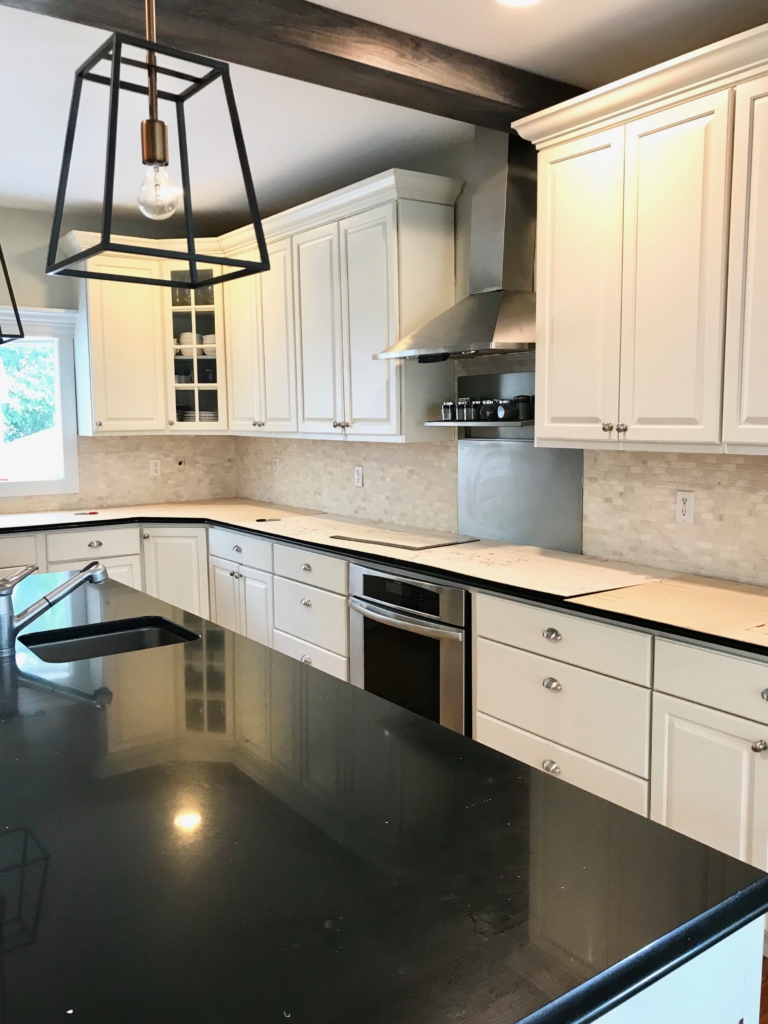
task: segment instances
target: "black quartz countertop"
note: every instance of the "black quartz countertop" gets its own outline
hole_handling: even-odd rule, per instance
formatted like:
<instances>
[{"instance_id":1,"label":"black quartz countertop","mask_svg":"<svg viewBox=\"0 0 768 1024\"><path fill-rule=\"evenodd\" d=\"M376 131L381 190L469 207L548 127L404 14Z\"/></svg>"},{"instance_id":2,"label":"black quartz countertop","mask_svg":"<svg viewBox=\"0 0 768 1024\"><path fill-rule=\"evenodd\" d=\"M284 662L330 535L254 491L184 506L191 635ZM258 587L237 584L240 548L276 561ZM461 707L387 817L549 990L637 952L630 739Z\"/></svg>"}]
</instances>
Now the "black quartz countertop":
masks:
<instances>
[{"instance_id":1,"label":"black quartz countertop","mask_svg":"<svg viewBox=\"0 0 768 1024\"><path fill-rule=\"evenodd\" d=\"M0 979L1 1024L40 1024L69 1020L91 1024L285 1024L440 1024L462 1020L477 1024L589 1021L643 985L768 909L768 879L760 872L244 638L111 581L85 587L29 627L30 631L135 615L162 614L201 635L195 642L73 664L44 664L18 644L18 667L33 677L88 693L107 686L114 697L106 711L21 685L18 715L0 721L0 887L5 903ZM17 589L19 607L53 586L54 576L30 577Z\"/></svg>"}]
</instances>

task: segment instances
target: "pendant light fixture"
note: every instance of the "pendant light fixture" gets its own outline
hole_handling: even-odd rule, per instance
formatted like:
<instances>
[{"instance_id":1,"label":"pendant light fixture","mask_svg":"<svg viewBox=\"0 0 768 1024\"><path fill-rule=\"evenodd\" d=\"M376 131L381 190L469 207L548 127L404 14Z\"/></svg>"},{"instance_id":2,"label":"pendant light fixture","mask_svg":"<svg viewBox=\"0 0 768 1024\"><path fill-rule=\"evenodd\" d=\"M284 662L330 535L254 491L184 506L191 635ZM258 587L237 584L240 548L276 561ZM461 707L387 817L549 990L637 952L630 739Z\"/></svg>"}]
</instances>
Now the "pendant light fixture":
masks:
<instances>
[{"instance_id":1,"label":"pendant light fixture","mask_svg":"<svg viewBox=\"0 0 768 1024\"><path fill-rule=\"evenodd\" d=\"M0 300L4 305L7 300L10 316L0 315L0 345L10 342L24 339L24 333L18 308L13 290L7 265L1 245L0 247L0 272L4 286L3 291L0 291Z\"/></svg>"},{"instance_id":2,"label":"pendant light fixture","mask_svg":"<svg viewBox=\"0 0 768 1024\"><path fill-rule=\"evenodd\" d=\"M195 289L211 284L210 272L200 274L199 265L220 267L222 272L214 277L214 284L269 270L269 259L229 71L228 64L157 43L155 0L145 0L146 39L115 32L76 72L46 268L48 274ZM197 252L190 174L185 105L200 92L219 80L222 84L238 164L259 256L258 260ZM105 171L100 240L89 249L59 258L62 225L84 83L92 83L109 89ZM183 213L182 248L164 246L163 239L142 239L142 245L114 236L112 228L121 91L148 97L148 117L136 126L136 146L146 170L137 195L138 210L152 222L169 220L177 210ZM141 269L123 274L88 269L87 260L101 253L137 255L177 261L180 269L172 277L144 276ZM175 110L178 154L170 152L167 124L160 117L160 101Z\"/></svg>"}]
</instances>

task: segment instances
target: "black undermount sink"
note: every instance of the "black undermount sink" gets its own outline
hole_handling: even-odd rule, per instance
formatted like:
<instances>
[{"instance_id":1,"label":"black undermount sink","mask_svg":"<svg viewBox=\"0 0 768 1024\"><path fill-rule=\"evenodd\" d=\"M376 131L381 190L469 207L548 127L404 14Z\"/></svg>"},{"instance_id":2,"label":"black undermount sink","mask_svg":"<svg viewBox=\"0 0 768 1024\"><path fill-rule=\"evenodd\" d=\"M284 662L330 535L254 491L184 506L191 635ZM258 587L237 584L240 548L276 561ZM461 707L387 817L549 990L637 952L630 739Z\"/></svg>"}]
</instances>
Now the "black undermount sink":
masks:
<instances>
[{"instance_id":1,"label":"black undermount sink","mask_svg":"<svg viewBox=\"0 0 768 1024\"><path fill-rule=\"evenodd\" d=\"M24 634L18 639L40 659L46 662L63 663L90 659L165 646L199 639L199 634L161 616L149 615L138 617Z\"/></svg>"}]
</instances>

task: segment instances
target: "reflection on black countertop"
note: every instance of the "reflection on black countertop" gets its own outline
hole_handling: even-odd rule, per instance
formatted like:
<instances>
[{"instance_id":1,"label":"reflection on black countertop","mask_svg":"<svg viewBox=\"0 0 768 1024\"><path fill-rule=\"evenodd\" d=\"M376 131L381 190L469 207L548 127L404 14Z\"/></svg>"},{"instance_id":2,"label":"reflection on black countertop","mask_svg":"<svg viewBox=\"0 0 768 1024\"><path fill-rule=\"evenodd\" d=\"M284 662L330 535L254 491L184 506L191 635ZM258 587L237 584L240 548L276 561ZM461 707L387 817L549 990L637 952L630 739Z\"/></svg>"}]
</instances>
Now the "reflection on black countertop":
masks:
<instances>
[{"instance_id":1,"label":"reflection on black countertop","mask_svg":"<svg viewBox=\"0 0 768 1024\"><path fill-rule=\"evenodd\" d=\"M201 634L196 642L68 665L43 664L19 644L18 665L30 674L90 692L107 685L115 696L107 711L21 688L18 716L0 721L0 888L6 902L0 975L1 1024L42 1024L69 1019L86 1024L250 1024L254 1022L416 1024L516 1022L754 883L739 912L753 918L768 905L768 881L760 872L244 638L111 581L99 588L88 585L36 622L33 629L159 613ZM50 588L53 577L32 577L19 587L19 604ZM551 1021L570 1020L567 1000L552 1007Z\"/></svg>"}]
</instances>

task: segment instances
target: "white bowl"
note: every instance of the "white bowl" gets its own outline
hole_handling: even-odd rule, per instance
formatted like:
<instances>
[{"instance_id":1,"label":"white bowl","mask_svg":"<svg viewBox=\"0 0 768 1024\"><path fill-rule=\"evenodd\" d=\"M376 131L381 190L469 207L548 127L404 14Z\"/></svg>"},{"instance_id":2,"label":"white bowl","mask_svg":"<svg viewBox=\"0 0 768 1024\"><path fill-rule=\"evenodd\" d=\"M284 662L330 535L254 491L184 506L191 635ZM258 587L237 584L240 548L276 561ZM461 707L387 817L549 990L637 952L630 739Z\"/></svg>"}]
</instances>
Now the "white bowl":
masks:
<instances>
[{"instance_id":1,"label":"white bowl","mask_svg":"<svg viewBox=\"0 0 768 1024\"><path fill-rule=\"evenodd\" d=\"M202 348L202 354L206 356L212 357L216 355L216 348L214 347L207 346Z\"/></svg>"},{"instance_id":2,"label":"white bowl","mask_svg":"<svg viewBox=\"0 0 768 1024\"><path fill-rule=\"evenodd\" d=\"M182 332L179 336L178 340L179 344L189 346L201 343L202 339L201 335L190 332Z\"/></svg>"}]
</instances>

